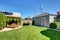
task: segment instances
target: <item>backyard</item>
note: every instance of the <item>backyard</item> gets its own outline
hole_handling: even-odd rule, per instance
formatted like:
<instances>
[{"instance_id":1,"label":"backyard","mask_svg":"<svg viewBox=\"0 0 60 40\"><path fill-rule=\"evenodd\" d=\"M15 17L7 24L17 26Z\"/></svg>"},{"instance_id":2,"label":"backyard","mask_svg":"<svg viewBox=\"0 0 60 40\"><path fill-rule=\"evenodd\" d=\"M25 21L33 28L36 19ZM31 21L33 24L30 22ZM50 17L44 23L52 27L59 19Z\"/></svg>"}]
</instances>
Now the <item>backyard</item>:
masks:
<instances>
[{"instance_id":1,"label":"backyard","mask_svg":"<svg viewBox=\"0 0 60 40\"><path fill-rule=\"evenodd\" d=\"M3 32L0 33L0 40L60 40L60 32L55 31L45 28L37 26L23 26L22 28L14 30Z\"/></svg>"}]
</instances>

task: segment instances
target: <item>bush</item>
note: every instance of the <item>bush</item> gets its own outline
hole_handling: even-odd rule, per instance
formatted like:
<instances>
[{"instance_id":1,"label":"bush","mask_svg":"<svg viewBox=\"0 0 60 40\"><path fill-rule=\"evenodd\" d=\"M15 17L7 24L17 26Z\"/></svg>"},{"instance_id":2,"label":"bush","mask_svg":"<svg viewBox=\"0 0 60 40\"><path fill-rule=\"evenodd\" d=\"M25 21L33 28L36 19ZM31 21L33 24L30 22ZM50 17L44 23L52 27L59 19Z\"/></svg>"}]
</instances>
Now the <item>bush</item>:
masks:
<instances>
[{"instance_id":1,"label":"bush","mask_svg":"<svg viewBox=\"0 0 60 40\"><path fill-rule=\"evenodd\" d=\"M21 23L21 19L17 19L17 23Z\"/></svg>"},{"instance_id":2,"label":"bush","mask_svg":"<svg viewBox=\"0 0 60 40\"><path fill-rule=\"evenodd\" d=\"M56 23L50 23L49 27L54 29L58 28L57 27Z\"/></svg>"},{"instance_id":3,"label":"bush","mask_svg":"<svg viewBox=\"0 0 60 40\"><path fill-rule=\"evenodd\" d=\"M30 23L28 21L27 23L23 23L23 25L30 25Z\"/></svg>"},{"instance_id":4,"label":"bush","mask_svg":"<svg viewBox=\"0 0 60 40\"><path fill-rule=\"evenodd\" d=\"M7 17L6 18L5 14L0 13L0 28L6 27L6 23Z\"/></svg>"}]
</instances>

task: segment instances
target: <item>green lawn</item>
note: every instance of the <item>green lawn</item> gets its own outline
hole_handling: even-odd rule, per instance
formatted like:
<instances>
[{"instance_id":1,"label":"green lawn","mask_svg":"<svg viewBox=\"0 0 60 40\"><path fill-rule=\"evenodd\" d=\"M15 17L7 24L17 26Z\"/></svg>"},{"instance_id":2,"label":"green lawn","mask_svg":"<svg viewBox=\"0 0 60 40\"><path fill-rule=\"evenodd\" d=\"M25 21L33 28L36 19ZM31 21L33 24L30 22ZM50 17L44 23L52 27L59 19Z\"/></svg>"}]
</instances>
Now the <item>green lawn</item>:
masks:
<instances>
[{"instance_id":1,"label":"green lawn","mask_svg":"<svg viewBox=\"0 0 60 40\"><path fill-rule=\"evenodd\" d=\"M40 27L34 26L24 26L21 28L16 30L5 32L1 32L0 35L0 40L60 40L60 32L55 31L47 29L47 28Z\"/></svg>"},{"instance_id":2,"label":"green lawn","mask_svg":"<svg viewBox=\"0 0 60 40\"><path fill-rule=\"evenodd\" d=\"M60 22L55 22L57 26L58 29L60 29Z\"/></svg>"}]
</instances>

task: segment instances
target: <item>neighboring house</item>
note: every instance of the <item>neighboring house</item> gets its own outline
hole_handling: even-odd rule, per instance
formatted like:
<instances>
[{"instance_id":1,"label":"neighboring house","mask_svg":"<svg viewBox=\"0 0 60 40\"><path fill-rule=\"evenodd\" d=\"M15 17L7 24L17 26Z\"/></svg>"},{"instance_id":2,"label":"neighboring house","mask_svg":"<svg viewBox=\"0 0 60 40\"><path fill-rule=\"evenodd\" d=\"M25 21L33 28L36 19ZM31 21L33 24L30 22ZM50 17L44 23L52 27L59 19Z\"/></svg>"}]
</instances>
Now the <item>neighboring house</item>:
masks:
<instances>
[{"instance_id":1,"label":"neighboring house","mask_svg":"<svg viewBox=\"0 0 60 40\"><path fill-rule=\"evenodd\" d=\"M56 21L59 22L60 22L60 12L57 12Z\"/></svg>"},{"instance_id":2,"label":"neighboring house","mask_svg":"<svg viewBox=\"0 0 60 40\"><path fill-rule=\"evenodd\" d=\"M32 24L32 20L22 20L23 25L25 23L30 23L31 26Z\"/></svg>"},{"instance_id":3,"label":"neighboring house","mask_svg":"<svg viewBox=\"0 0 60 40\"><path fill-rule=\"evenodd\" d=\"M36 16L32 18L34 26L35 25L44 26L45 27L49 27L49 25L50 23L55 21L55 19L56 15L51 14L47 13L43 13L41 14Z\"/></svg>"},{"instance_id":4,"label":"neighboring house","mask_svg":"<svg viewBox=\"0 0 60 40\"><path fill-rule=\"evenodd\" d=\"M31 17L27 17L22 20L23 25L28 25L26 24L32 25L32 21Z\"/></svg>"},{"instance_id":5,"label":"neighboring house","mask_svg":"<svg viewBox=\"0 0 60 40\"><path fill-rule=\"evenodd\" d=\"M6 14L6 16L18 17L21 17L20 13L16 12L12 12L0 11L0 13Z\"/></svg>"},{"instance_id":6,"label":"neighboring house","mask_svg":"<svg viewBox=\"0 0 60 40\"><path fill-rule=\"evenodd\" d=\"M14 22L18 23L16 21L19 20L21 17L20 13L14 12L12 12L0 11L0 13L2 13L6 15L7 17L7 25L8 25L12 24L14 20L17 20Z\"/></svg>"},{"instance_id":7,"label":"neighboring house","mask_svg":"<svg viewBox=\"0 0 60 40\"><path fill-rule=\"evenodd\" d=\"M0 13L2 13L6 15L7 17L7 21L11 19L10 18L14 19L15 18L20 19L18 18L22 18L21 17L20 13L14 12L10 12L0 11Z\"/></svg>"}]
</instances>

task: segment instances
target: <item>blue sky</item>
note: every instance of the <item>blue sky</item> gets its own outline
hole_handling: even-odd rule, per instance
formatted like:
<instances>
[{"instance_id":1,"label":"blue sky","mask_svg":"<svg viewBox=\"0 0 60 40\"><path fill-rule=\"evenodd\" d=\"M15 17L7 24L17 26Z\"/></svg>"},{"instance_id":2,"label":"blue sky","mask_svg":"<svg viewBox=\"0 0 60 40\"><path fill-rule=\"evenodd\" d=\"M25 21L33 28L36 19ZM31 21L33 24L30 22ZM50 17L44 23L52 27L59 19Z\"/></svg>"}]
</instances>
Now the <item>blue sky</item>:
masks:
<instances>
[{"instance_id":1,"label":"blue sky","mask_svg":"<svg viewBox=\"0 0 60 40\"><path fill-rule=\"evenodd\" d=\"M42 5L43 11L43 12L47 12L52 14L56 14L57 11L60 11L60 0L0 0L0 10L8 11L15 12L20 12L23 19L24 18L30 16L31 17L35 16L35 10L36 12L37 15L40 14L40 5Z\"/></svg>"}]
</instances>

